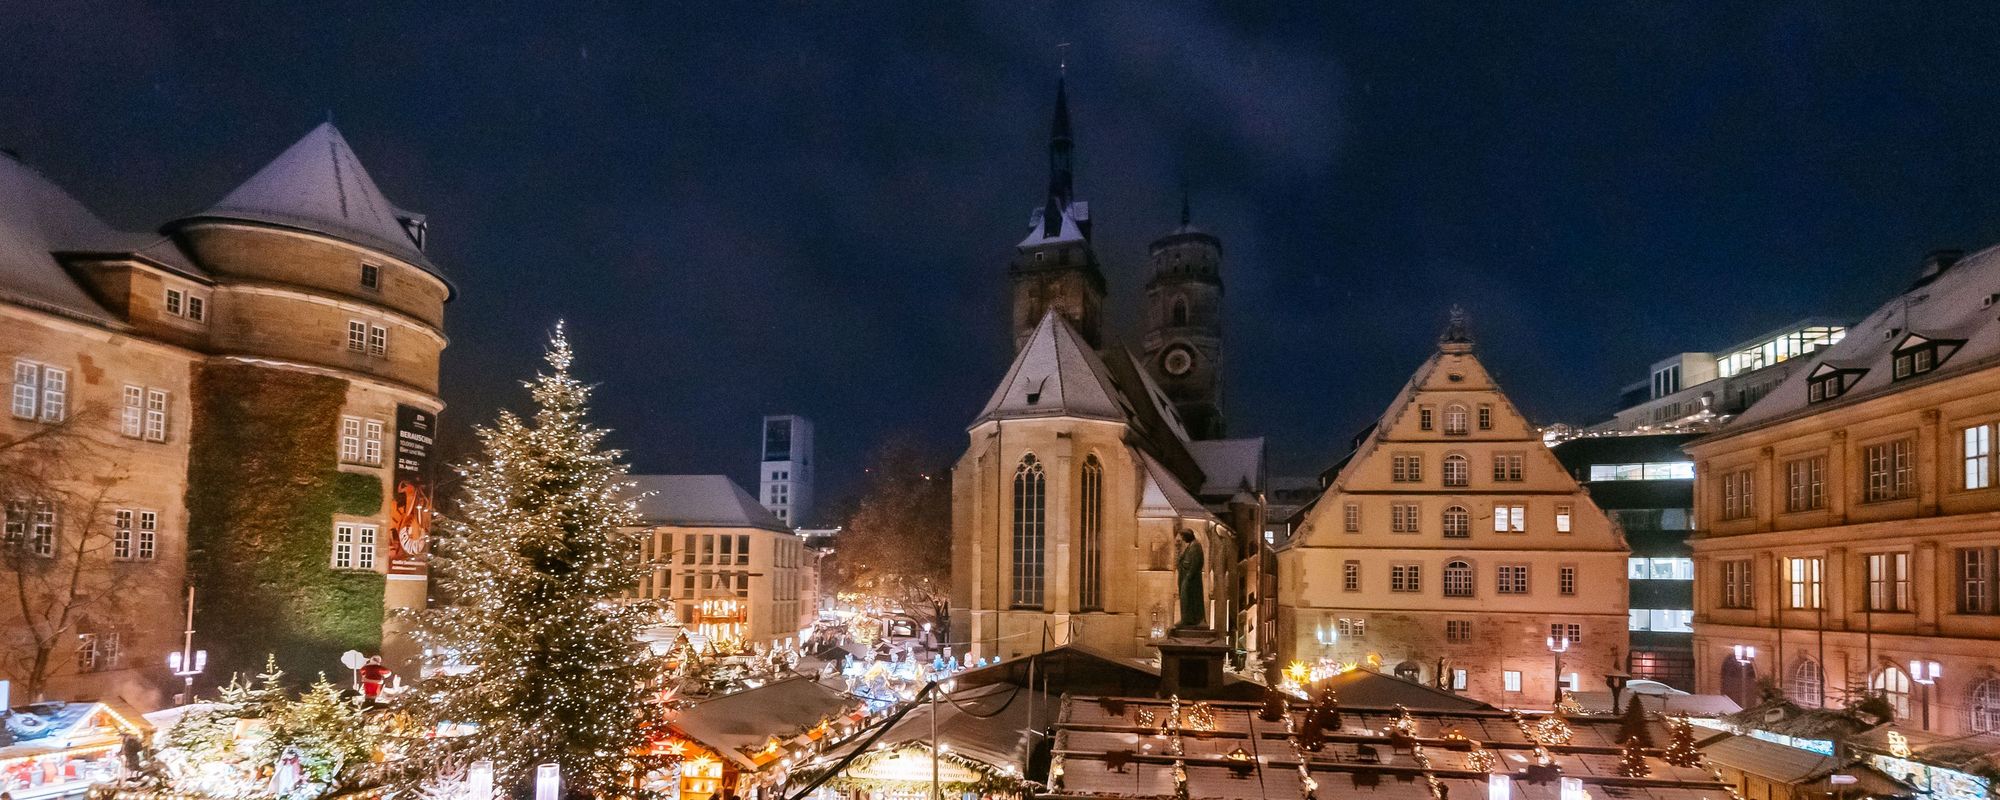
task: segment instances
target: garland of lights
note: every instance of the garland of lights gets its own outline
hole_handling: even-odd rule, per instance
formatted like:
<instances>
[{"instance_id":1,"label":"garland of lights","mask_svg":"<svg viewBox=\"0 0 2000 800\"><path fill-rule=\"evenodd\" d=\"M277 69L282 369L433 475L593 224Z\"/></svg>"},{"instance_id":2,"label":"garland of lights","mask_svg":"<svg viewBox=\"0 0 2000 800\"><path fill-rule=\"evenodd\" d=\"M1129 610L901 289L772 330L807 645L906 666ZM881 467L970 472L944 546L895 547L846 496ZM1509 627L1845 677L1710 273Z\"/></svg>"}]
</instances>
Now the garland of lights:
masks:
<instances>
[{"instance_id":1,"label":"garland of lights","mask_svg":"<svg viewBox=\"0 0 2000 800\"><path fill-rule=\"evenodd\" d=\"M1175 800L1189 800L1189 793L1183 743L1181 736L1181 701L1176 693L1170 697L1169 713L1164 724L1164 731L1167 736L1168 755L1172 758L1172 775Z\"/></svg>"},{"instance_id":2,"label":"garland of lights","mask_svg":"<svg viewBox=\"0 0 2000 800\"><path fill-rule=\"evenodd\" d=\"M1446 800L1446 791L1442 783L1432 770L1431 762L1421 742L1417 740L1417 726L1407 708L1399 703L1396 707L1397 716L1385 729L1385 735L1409 740L1413 760L1421 771L1434 800Z\"/></svg>"},{"instance_id":3,"label":"garland of lights","mask_svg":"<svg viewBox=\"0 0 2000 800\"><path fill-rule=\"evenodd\" d=\"M1301 744L1297 720L1288 705L1284 710L1282 718L1287 732L1287 738L1298 764L1301 792L1301 800L1317 800L1316 793L1318 784L1311 774L1307 752ZM1319 723L1315 720L1310 720L1315 726Z\"/></svg>"}]
</instances>

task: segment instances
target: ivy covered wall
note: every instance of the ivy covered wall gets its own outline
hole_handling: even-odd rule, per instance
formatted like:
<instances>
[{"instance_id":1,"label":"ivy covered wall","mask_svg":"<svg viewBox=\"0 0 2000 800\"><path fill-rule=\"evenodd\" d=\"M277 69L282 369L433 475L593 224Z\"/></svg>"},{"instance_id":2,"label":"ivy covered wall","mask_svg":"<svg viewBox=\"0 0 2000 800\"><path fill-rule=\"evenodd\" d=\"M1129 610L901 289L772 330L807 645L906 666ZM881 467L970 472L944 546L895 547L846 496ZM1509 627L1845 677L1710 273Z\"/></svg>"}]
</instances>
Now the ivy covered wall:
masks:
<instances>
[{"instance_id":1,"label":"ivy covered wall","mask_svg":"<svg viewBox=\"0 0 2000 800\"><path fill-rule=\"evenodd\" d=\"M215 363L196 366L193 382L192 435L186 504L189 511L189 574L197 589L196 645L210 650L210 664L202 680L225 683L232 673L254 674L262 668L266 654L275 654L284 671L305 681L320 673L339 675L339 653L349 649L378 652L382 638L384 577L374 572L336 572L329 567L334 514L378 515L384 498L378 476L341 472L337 467L337 428L349 384L337 378L247 364Z\"/></svg>"}]
</instances>

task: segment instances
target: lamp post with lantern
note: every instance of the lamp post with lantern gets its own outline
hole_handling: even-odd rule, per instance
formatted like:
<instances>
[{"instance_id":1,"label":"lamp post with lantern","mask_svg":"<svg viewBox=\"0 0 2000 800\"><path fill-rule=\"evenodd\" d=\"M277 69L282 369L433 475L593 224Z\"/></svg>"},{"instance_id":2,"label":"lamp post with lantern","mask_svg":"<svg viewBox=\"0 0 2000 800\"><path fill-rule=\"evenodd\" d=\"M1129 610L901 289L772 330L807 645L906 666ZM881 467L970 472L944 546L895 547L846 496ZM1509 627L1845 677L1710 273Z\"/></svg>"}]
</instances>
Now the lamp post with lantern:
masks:
<instances>
[{"instance_id":1,"label":"lamp post with lantern","mask_svg":"<svg viewBox=\"0 0 2000 800\"><path fill-rule=\"evenodd\" d=\"M1931 688L1941 676L1941 666L1937 661L1913 660L1909 664L1911 678L1920 687L1919 692L1922 709L1922 725L1924 730L1928 731L1930 724L1930 702Z\"/></svg>"},{"instance_id":2,"label":"lamp post with lantern","mask_svg":"<svg viewBox=\"0 0 2000 800\"><path fill-rule=\"evenodd\" d=\"M1561 705L1564 682L1562 676L1562 656L1568 650L1571 643L1567 635L1559 636L1550 635L1546 640L1548 650L1553 654L1554 660L1553 703Z\"/></svg>"},{"instance_id":3,"label":"lamp post with lantern","mask_svg":"<svg viewBox=\"0 0 2000 800\"><path fill-rule=\"evenodd\" d=\"M167 662L172 674L184 679L184 693L181 698L182 705L194 702L193 683L195 677L205 669L207 657L206 650L195 650L192 646L194 602L194 588L190 586L187 593L186 614L186 623L182 650L168 653Z\"/></svg>"}]
</instances>

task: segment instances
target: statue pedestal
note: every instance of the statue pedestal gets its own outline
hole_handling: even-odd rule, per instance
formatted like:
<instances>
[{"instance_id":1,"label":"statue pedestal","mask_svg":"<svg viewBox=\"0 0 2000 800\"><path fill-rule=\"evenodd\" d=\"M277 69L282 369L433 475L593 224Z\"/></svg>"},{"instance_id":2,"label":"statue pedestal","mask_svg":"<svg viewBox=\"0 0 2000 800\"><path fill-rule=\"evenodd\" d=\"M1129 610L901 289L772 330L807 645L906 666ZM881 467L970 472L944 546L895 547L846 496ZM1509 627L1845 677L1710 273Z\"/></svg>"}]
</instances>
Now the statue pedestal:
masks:
<instances>
[{"instance_id":1,"label":"statue pedestal","mask_svg":"<svg viewBox=\"0 0 2000 800\"><path fill-rule=\"evenodd\" d=\"M1174 627L1167 636L1154 644L1161 654L1161 678L1160 697L1177 695L1184 699L1206 699L1218 694L1223 686L1225 667L1230 650L1221 633L1207 628Z\"/></svg>"}]
</instances>

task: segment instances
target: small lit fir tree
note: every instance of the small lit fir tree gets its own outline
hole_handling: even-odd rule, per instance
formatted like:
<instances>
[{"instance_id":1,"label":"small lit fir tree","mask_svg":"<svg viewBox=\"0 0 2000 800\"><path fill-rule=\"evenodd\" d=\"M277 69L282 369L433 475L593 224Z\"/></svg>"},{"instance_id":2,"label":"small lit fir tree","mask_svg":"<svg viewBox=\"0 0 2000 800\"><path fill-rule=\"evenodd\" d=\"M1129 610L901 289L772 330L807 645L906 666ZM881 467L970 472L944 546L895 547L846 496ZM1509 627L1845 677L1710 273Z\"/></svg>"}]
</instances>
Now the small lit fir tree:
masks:
<instances>
[{"instance_id":1,"label":"small lit fir tree","mask_svg":"<svg viewBox=\"0 0 2000 800\"><path fill-rule=\"evenodd\" d=\"M1643 778L1651 775L1651 767L1647 761L1644 749L1637 738L1629 738L1622 741L1617 771L1621 776L1631 778Z\"/></svg>"},{"instance_id":2,"label":"small lit fir tree","mask_svg":"<svg viewBox=\"0 0 2000 800\"><path fill-rule=\"evenodd\" d=\"M488 759L494 763L496 792L523 796L538 764L555 763L570 794L643 798L647 793L631 785L633 754L644 749L647 684L661 675L661 663L638 637L651 616L643 607L619 602L620 593L637 584L644 571L623 453L602 447L606 431L587 421L590 389L572 374L572 349L559 323L544 356L549 369L527 384L536 409L529 420L503 410L493 427L478 430L484 451L459 469L464 488L455 511L442 519L432 570L445 604L415 613L411 633L443 666L403 696L402 709L421 732L452 725L450 734L416 738L396 782L415 795L439 767Z\"/></svg>"},{"instance_id":3,"label":"small lit fir tree","mask_svg":"<svg viewBox=\"0 0 2000 800\"><path fill-rule=\"evenodd\" d=\"M1694 767L1699 764L1701 756L1695 744L1693 725L1683 714L1666 720L1670 731L1670 741L1663 755L1664 760L1675 767Z\"/></svg>"}]
</instances>

